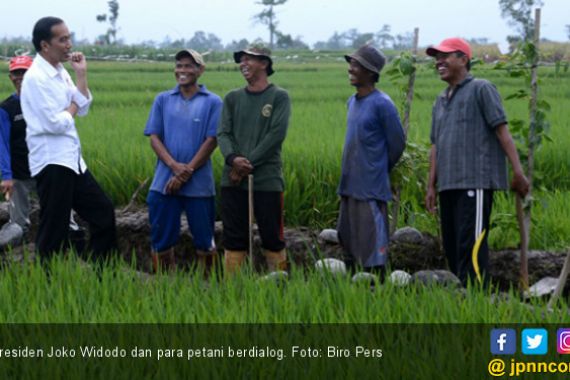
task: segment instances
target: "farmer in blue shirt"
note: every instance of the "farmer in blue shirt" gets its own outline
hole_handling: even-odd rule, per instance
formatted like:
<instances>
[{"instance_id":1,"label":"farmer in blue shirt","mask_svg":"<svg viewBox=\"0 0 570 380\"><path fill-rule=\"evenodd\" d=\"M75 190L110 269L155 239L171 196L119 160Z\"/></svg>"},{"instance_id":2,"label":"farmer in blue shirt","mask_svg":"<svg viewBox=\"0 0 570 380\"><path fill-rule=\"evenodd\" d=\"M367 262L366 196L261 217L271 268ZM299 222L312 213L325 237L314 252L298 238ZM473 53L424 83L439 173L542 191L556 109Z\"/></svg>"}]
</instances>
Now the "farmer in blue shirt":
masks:
<instances>
[{"instance_id":1,"label":"farmer in blue shirt","mask_svg":"<svg viewBox=\"0 0 570 380\"><path fill-rule=\"evenodd\" d=\"M189 49L178 52L175 57L176 64L174 72L178 84L174 89L159 94L154 101L147 123L144 134L150 137L151 146L158 158L154 177L147 200L149 208L153 265L155 272L161 267L168 269L175 269L174 248L178 240L180 231L181 213L185 211L189 226L197 252L198 262L203 268L214 262L216 255L214 240L214 221L215 215L214 202L215 188L210 157L216 146L216 132L222 106L220 97L208 91L205 86L198 84L198 79L204 71L205 65L202 56L194 50Z\"/></svg>"},{"instance_id":2,"label":"farmer in blue shirt","mask_svg":"<svg viewBox=\"0 0 570 380\"><path fill-rule=\"evenodd\" d=\"M378 272L381 276L387 262L387 251L389 236L387 213L387 204L392 198L389 173L401 156L405 147L405 136L397 110L389 96L375 88L385 61L383 54L373 47L367 45L358 49L354 54L344 56L349 65L348 71L350 83L356 88L356 93L348 100L347 130L342 160L342 172L338 192L341 197L340 213L337 226L339 240L345 251L345 262L350 269L360 266L369 271Z\"/></svg>"}]
</instances>

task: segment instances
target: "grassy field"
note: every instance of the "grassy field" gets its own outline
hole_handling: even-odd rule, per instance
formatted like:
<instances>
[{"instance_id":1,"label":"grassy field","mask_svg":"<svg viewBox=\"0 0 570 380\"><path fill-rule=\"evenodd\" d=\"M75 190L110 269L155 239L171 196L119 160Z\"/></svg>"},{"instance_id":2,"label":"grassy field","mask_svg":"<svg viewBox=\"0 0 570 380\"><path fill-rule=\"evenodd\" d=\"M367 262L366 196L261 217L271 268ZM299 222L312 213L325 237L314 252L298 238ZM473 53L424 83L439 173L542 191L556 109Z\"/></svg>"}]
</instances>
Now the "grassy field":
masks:
<instances>
[{"instance_id":1,"label":"grassy field","mask_svg":"<svg viewBox=\"0 0 570 380\"><path fill-rule=\"evenodd\" d=\"M318 227L333 227L337 215L338 201L336 194L345 129L346 101L354 90L348 85L346 64L329 57L325 63L278 63L272 81L289 91L292 101L292 114L288 136L284 145L285 199L285 224ZM95 99L88 117L79 119L78 124L85 158L91 170L117 205L125 204L144 179L152 178L155 158L143 131L152 102L156 94L174 86L173 65L168 63L90 62L89 84ZM540 176L535 182L537 203L534 209L531 248L561 250L570 244L570 212L566 206L570 200L570 152L567 148L570 144L570 109L566 106L570 100L569 72L556 75L554 68L542 68L540 95L552 105L550 115L552 143L546 143L537 155L536 164ZM429 66L422 66L415 85L417 94L412 107L409 141L428 149L432 104L437 94L445 87ZM425 172L421 169L416 178L403 189L402 201L403 205L399 223L436 233L437 221L425 212L423 205ZM514 214L514 200L510 195L498 194L489 241L494 248L512 247L518 245L518 234ZM210 64L201 80L210 90L222 96L230 90L245 84L234 63ZM475 66L474 75L488 79L495 83L503 97L523 87L524 83L488 66ZM527 106L524 101L516 100L505 103L509 118L527 118ZM400 87L381 77L380 87L399 104L401 95ZM219 183L222 164L221 156L217 150L214 156L215 180ZM6 80L0 83L0 94L7 96L11 90L10 83ZM140 194L139 201L144 203L145 191ZM427 156L417 166L425 166Z\"/></svg>"},{"instance_id":2,"label":"grassy field","mask_svg":"<svg viewBox=\"0 0 570 380\"><path fill-rule=\"evenodd\" d=\"M327 63L279 64L272 80L289 91L292 101L292 114L289 133L284 146L284 165L286 184L286 224L325 227L333 225L337 214L336 188L339 176L341 155L345 129L346 101L353 91L347 82L346 64L329 60ZM157 93L175 86L171 63L111 63L91 62L89 83L95 99L89 116L78 120L84 155L91 169L117 205L125 204L142 181L152 176L155 158L147 139L142 133L153 100ZM565 207L570 186L570 153L566 148L570 143L570 135L565 132L569 126L570 110L565 105L570 99L570 90L567 84L570 73L555 74L553 69L542 69L541 96L551 104L552 143L547 143L537 155L537 168L542 176L534 184L542 190L537 198L540 206L535 208L535 219L531 247L560 249L567 246L570 238L570 224L566 223L569 215ZM417 96L413 103L409 140L427 148L433 100L444 85L428 67L421 67L416 83ZM518 235L511 217L514 212L512 197L499 195L494 214L499 216L491 233L491 245L497 248L516 245ZM416 185L403 188L404 213L399 221L434 233L437 224L433 218L425 214L423 207L423 194ZM211 64L201 80L212 91L222 96L231 89L244 84L234 64ZM495 83L504 97L523 86L521 82L487 66L474 68L475 75L489 79ZM527 108L523 101L507 101L505 105L510 118L526 118ZM382 77L380 87L398 103L401 95L399 88ZM217 183L221 172L222 161L218 150L214 156ZM7 80L0 83L0 94L9 95L11 88ZM425 181L425 174L419 176L418 181ZM144 201L144 191L139 200Z\"/></svg>"},{"instance_id":3,"label":"grassy field","mask_svg":"<svg viewBox=\"0 0 570 380\"><path fill-rule=\"evenodd\" d=\"M387 283L371 291L367 284L353 284L348 276L336 278L318 273L305 273L293 267L290 280L284 285L278 286L274 281L262 282L259 276L245 273L228 280L218 281L214 275L204 283L201 275L182 272L170 275L143 277L121 264L110 264L99 280L93 268L72 257L67 259L58 258L52 262L49 280L42 267L36 264L12 265L3 269L0 278L0 323L198 323L449 323L560 323L567 320L567 306L564 300L553 312L545 312L545 301L536 300L527 304L521 303L515 290L506 297L489 297L492 291L469 287L465 292L456 292L440 287L413 286L402 288Z\"/></svg>"},{"instance_id":4,"label":"grassy field","mask_svg":"<svg viewBox=\"0 0 570 380\"><path fill-rule=\"evenodd\" d=\"M53 260L50 279L37 263L4 265L0 272L0 323L215 323L427 323L560 324L568 320L566 300L562 300L553 311L547 311L544 300L521 303L515 290L505 296L491 295L491 291L472 288L462 292L436 287L415 286L400 288L387 284L371 292L369 288L352 284L349 278L334 279L293 269L288 283L280 288L271 282L261 286L259 277L247 274L228 281L202 281L201 277L186 272L142 278L124 264L112 264L99 279L93 269L73 258ZM338 209L337 188L345 130L346 101L353 92L347 81L347 65L340 61L330 60L326 63L278 63L272 81L289 91L292 101L292 117L284 151L286 224L319 227L333 227ZM93 173L117 205L124 205L143 181L152 177L156 158L143 131L155 95L174 86L173 65L165 63L124 63L90 62L89 84L95 100L88 116L78 120L84 156ZM553 69L542 69L541 95L551 103L552 143L545 144L537 156L537 167L543 175L538 181L537 205L534 209L531 248L562 249L570 244L570 212L566 206L570 201L570 136L567 132L570 122L568 72L557 78ZM433 100L445 86L429 68L420 69L416 84L417 97L413 104L409 141L427 148ZM422 184L427 174L421 170L416 179L403 188L400 222L436 234L437 221L424 210ZM515 246L518 242L513 198L509 195L498 195L489 239L494 248ZM244 84L235 64L210 64L201 82L220 96ZM492 80L504 97L524 85L487 66L475 68L474 74ZM525 118L527 106L520 100L505 103L509 117ZM381 78L380 87L399 103L399 87ZM223 160L217 150L214 156L215 177L218 184ZM447 354L428 352L425 364L435 359L445 363ZM0 83L0 95L7 96L12 90L7 79ZM488 334L485 330L482 346L488 352ZM460 361L448 361L459 368L467 367ZM425 167L427 156L414 165ZM108 373L100 367L96 370L99 375ZM138 200L144 203L145 190Z\"/></svg>"}]
</instances>

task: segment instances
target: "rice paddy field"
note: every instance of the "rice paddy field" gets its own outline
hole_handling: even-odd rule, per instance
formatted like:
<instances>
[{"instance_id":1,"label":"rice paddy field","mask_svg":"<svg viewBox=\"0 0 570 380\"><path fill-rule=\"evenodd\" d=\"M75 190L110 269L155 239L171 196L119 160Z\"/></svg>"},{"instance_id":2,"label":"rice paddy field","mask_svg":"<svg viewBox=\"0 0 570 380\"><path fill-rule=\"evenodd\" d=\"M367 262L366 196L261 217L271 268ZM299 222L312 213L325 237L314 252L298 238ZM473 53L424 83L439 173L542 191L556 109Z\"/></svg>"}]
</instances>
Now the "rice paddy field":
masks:
<instances>
[{"instance_id":1,"label":"rice paddy field","mask_svg":"<svg viewBox=\"0 0 570 380\"><path fill-rule=\"evenodd\" d=\"M346 64L333 60L321 63L298 63L276 62L277 71L270 80L289 91L292 101L292 115L283 154L285 181L285 224L324 228L334 226L338 209L337 188L346 119L346 101L354 91L348 83ZM90 114L78 121L84 155L91 170L118 207L124 205L143 181L153 175L155 156L143 131L155 95L174 86L173 64L162 63L89 62L89 83L94 99ZM530 244L532 249L564 250L570 243L570 209L566 206L570 200L570 154L567 148L570 144L570 110L567 105L570 100L569 72L556 73L554 68L541 68L540 97L550 103L551 142L545 142L536 157L535 203ZM422 65L416 81L416 95L412 107L408 141L425 149L429 149L429 132L433 100L445 86L428 65ZM425 212L423 205L427 159L427 155L417 157L415 174L403 187L401 215L398 219L399 226L408 225L436 234L437 224L435 218ZM518 236L513 197L508 194L498 194L494 210L493 226L490 233L490 244L494 249L518 246ZM223 97L230 89L245 85L235 63L219 64L211 63L200 80L208 89ZM474 75L492 80L504 97L526 86L521 79L509 78L504 71L493 70L492 66L477 65L473 71ZM505 102L508 117L528 120L527 103L523 100L510 100ZM382 77L379 87L400 104L402 95L400 83L395 84ZM221 155L217 150L214 155L215 181L219 183L222 165ZM0 83L0 94L8 95L12 91L7 80ZM146 189L139 196L139 203L144 204Z\"/></svg>"},{"instance_id":2,"label":"rice paddy field","mask_svg":"<svg viewBox=\"0 0 570 380\"><path fill-rule=\"evenodd\" d=\"M246 275L231 281L204 280L187 272L143 280L125 264L111 264L100 280L91 268L73 258L54 261L50 279L37 264L6 265L0 273L0 323L40 322L49 323L193 323L430 323L555 323L568 320L566 302L562 301L555 310L546 313L544 301L527 304L520 303L516 290L508 297L490 297L491 290L470 289L463 293L437 288L401 288L385 285L372 292L366 287L353 286L348 279L331 281L310 273L305 277L293 270L287 286L261 285L257 275ZM333 59L323 63L314 59L310 62L292 64L279 59L272 81L290 92L292 112L288 136L284 145L285 205L287 226L333 227L338 211L337 187L345 129L346 101L353 91L348 83L346 63ZM126 204L143 181L152 177L156 158L143 131L155 94L175 86L172 63L89 62L89 84L94 100L89 116L77 120L84 156L91 170L117 206ZM544 144L537 156L537 168L541 175L535 182L537 203L533 210L531 249L564 250L570 243L570 155L569 150L570 98L569 73L556 73L553 68L541 68L541 97L550 102L551 142ZM428 149L432 102L445 85L428 66L421 66L416 82L416 96L412 108L409 142ZM402 189L402 205L398 226L409 225L437 235L437 220L425 212L423 205L426 156L414 163L418 173ZM517 246L518 237L513 196L500 193L496 198L493 227L490 233L490 245L496 249ZM221 97L231 89L245 85L236 64L211 63L200 81ZM523 87L524 83L488 66L477 66L472 72L495 83L503 97ZM505 103L509 117L527 118L527 103L519 100ZM400 85L381 78L379 87L399 103L401 99ZM214 153L215 176L218 184L222 166L222 155ZM12 90L7 79L0 83L0 95L7 96ZM139 203L144 204L146 189L139 196Z\"/></svg>"}]
</instances>

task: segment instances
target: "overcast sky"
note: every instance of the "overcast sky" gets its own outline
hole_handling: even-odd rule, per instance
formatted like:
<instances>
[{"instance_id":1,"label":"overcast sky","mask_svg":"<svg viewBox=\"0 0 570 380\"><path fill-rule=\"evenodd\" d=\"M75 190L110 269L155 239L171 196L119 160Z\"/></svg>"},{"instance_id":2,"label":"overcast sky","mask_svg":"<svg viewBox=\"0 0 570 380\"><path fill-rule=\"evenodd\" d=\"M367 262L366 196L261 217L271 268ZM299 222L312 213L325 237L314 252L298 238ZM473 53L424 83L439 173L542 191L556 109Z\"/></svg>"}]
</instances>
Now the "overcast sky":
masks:
<instances>
[{"instance_id":1,"label":"overcast sky","mask_svg":"<svg viewBox=\"0 0 570 380\"><path fill-rule=\"evenodd\" d=\"M286 4L276 7L279 22L278 29L293 36L301 36L302 40L311 45L318 41L327 40L335 31L342 32L355 27L360 32L378 32L385 23L392 27L392 34L401 34L412 31L416 27L420 27L420 46L432 45L449 36L484 37L503 46L506 36L514 32L501 17L497 0L292 0L288 0ZM243 38L252 40L258 37L269 40L266 26L253 24L252 17L263 8L253 0L119 0L118 37L131 44L147 40L162 41L166 35L174 40L181 38L189 39L198 30L216 34L224 44ZM41 17L50 15L62 18L79 39L92 39L105 32L107 25L96 21L95 15L108 12L107 0L72 1L58 0L21 0L9 5L5 3L0 14L0 36L19 36L30 37L34 23ZM568 41L565 25L570 23L570 0L546 0L542 10L542 37L559 41Z\"/></svg>"}]
</instances>

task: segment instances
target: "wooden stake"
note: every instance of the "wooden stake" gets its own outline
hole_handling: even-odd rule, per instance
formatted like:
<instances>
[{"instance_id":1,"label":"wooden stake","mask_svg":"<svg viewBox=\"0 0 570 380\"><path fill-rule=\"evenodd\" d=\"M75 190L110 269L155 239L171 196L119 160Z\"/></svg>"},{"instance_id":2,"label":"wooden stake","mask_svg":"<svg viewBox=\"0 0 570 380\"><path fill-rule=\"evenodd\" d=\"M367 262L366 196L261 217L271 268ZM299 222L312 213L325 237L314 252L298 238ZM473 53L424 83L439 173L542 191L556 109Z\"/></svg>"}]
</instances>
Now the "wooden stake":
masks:
<instances>
[{"instance_id":1,"label":"wooden stake","mask_svg":"<svg viewBox=\"0 0 570 380\"><path fill-rule=\"evenodd\" d=\"M409 77L407 94L406 95L406 100L404 106L404 111L403 126L407 136L407 134L409 127L410 121L409 121L414 92L415 76L416 76L414 71ZM419 39L419 28L416 27L414 30L414 37L412 50L412 54L414 59L417 54Z\"/></svg>"},{"instance_id":2,"label":"wooden stake","mask_svg":"<svg viewBox=\"0 0 570 380\"><path fill-rule=\"evenodd\" d=\"M535 9L535 26L533 42L536 50L536 54L533 60L531 70L531 80L530 117L529 140L527 165L527 174L529 182L529 191L526 199L530 199L532 195L532 186L534 163L534 154L536 134L536 120L538 92L538 69L540 32L541 8ZM528 248L530 239L531 221L531 204L525 205L524 200L517 196L517 217L519 224L521 239L520 264L520 281L523 292L529 289L528 262Z\"/></svg>"},{"instance_id":3,"label":"wooden stake","mask_svg":"<svg viewBox=\"0 0 570 380\"><path fill-rule=\"evenodd\" d=\"M254 203L253 192L253 175L249 173L248 178L248 203L249 225L249 258L252 263L253 261L253 235L254 213L254 206L253 201Z\"/></svg>"},{"instance_id":4,"label":"wooden stake","mask_svg":"<svg viewBox=\"0 0 570 380\"><path fill-rule=\"evenodd\" d=\"M407 137L409 126L409 121L414 92L415 72L414 72L409 76L408 87L406 94L406 99L404 104L403 127ZM400 197L401 191L400 187L395 187L393 194L393 200L391 204L391 208L392 220L390 224L390 235L392 235L397 227L400 204ZM414 28L414 37L412 49L413 60L417 54L419 38L419 28Z\"/></svg>"},{"instance_id":5,"label":"wooden stake","mask_svg":"<svg viewBox=\"0 0 570 380\"><path fill-rule=\"evenodd\" d=\"M570 250L567 254L563 267L554 292L550 299L547 307L549 309L553 307L556 301L562 293L567 280L570 269Z\"/></svg>"}]
</instances>

